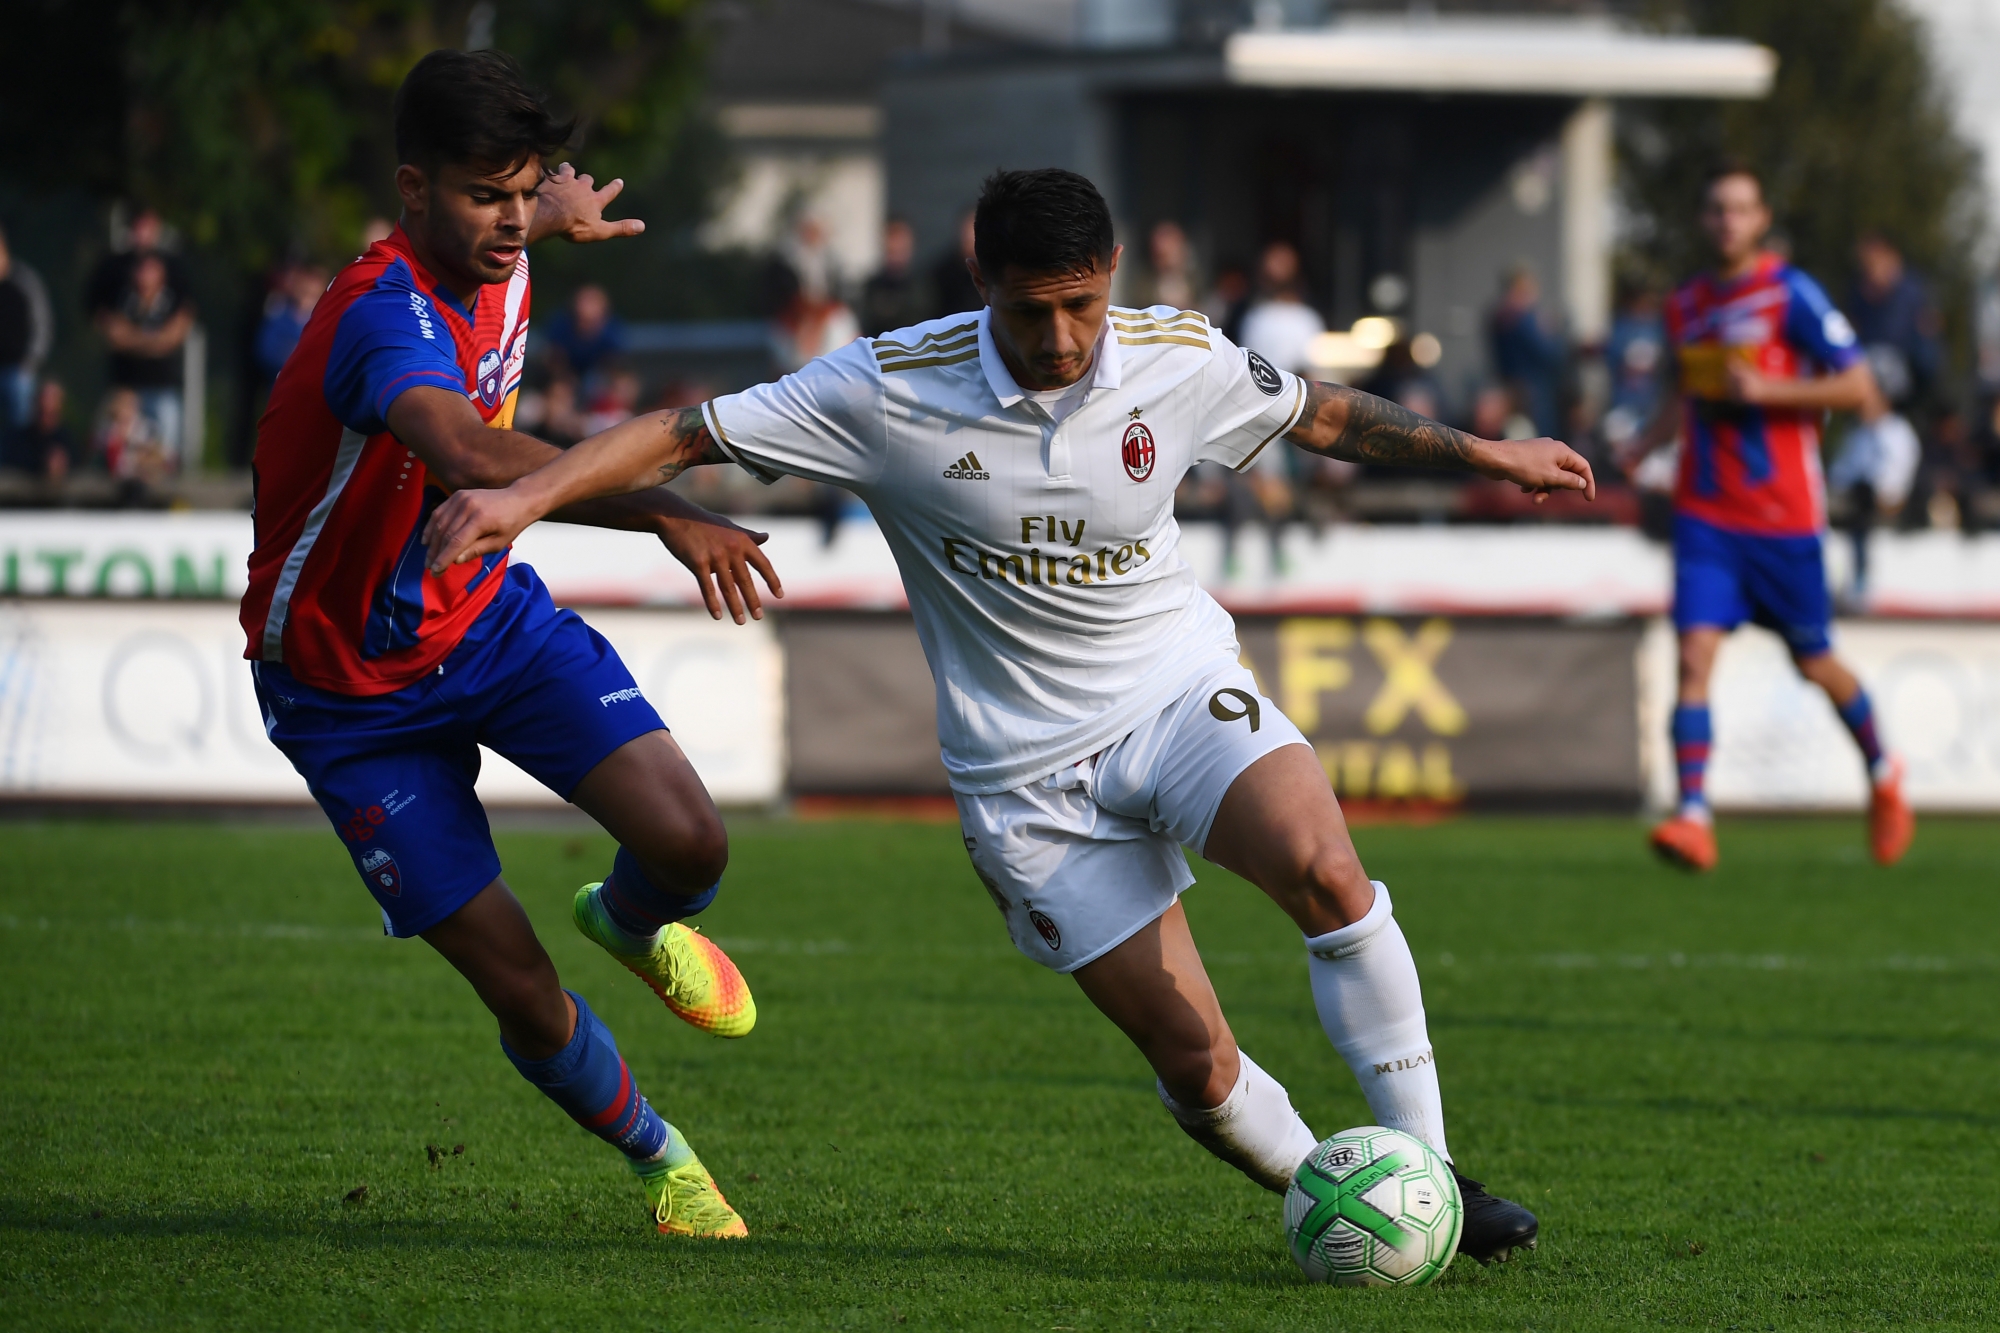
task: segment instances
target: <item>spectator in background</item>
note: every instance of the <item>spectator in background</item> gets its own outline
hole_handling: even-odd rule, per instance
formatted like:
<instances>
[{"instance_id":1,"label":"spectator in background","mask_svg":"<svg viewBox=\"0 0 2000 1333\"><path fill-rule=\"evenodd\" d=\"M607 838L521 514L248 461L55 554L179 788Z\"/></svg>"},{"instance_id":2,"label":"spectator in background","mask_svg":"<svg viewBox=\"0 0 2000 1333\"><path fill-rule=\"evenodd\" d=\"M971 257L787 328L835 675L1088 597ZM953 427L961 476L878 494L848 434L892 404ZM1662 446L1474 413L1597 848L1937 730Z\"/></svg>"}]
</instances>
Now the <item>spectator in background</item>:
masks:
<instances>
[{"instance_id":1,"label":"spectator in background","mask_svg":"<svg viewBox=\"0 0 2000 1333\"><path fill-rule=\"evenodd\" d=\"M931 300L920 277L914 272L915 236L912 226L901 217L891 217L883 227L881 268L865 282L860 298L858 320L861 333L870 337L923 322L931 317Z\"/></svg>"},{"instance_id":2,"label":"spectator in background","mask_svg":"<svg viewBox=\"0 0 2000 1333\"><path fill-rule=\"evenodd\" d=\"M784 256L797 280L796 292L776 316L773 333L775 358L781 371L789 374L815 359L860 337L860 325L852 309L839 299L834 289L837 270L821 224L815 218L801 218Z\"/></svg>"},{"instance_id":3,"label":"spectator in background","mask_svg":"<svg viewBox=\"0 0 2000 1333\"><path fill-rule=\"evenodd\" d=\"M1648 285L1634 284L1622 292L1605 348L1605 358L1610 380L1609 407L1601 429L1605 440L1614 450L1623 450L1656 411L1665 341L1660 294Z\"/></svg>"},{"instance_id":4,"label":"spectator in background","mask_svg":"<svg viewBox=\"0 0 2000 1333\"><path fill-rule=\"evenodd\" d=\"M1147 264L1132 285L1130 304L1141 308L1164 305L1184 310L1198 309L1204 293L1200 272L1184 229L1178 223L1168 220L1156 223L1148 237Z\"/></svg>"},{"instance_id":5,"label":"spectator in background","mask_svg":"<svg viewBox=\"0 0 2000 1333\"><path fill-rule=\"evenodd\" d=\"M601 432L632 418L637 413L642 387L639 376L628 367L614 366L601 369L596 389L591 393L582 423L581 435L588 436Z\"/></svg>"},{"instance_id":6,"label":"spectator in background","mask_svg":"<svg viewBox=\"0 0 2000 1333\"><path fill-rule=\"evenodd\" d=\"M37 272L12 254L5 231L0 229L0 447L14 434L26 428L34 414L36 375L53 342L53 322L46 290Z\"/></svg>"},{"instance_id":7,"label":"spectator in background","mask_svg":"<svg viewBox=\"0 0 2000 1333\"><path fill-rule=\"evenodd\" d=\"M75 459L75 443L65 418L66 396L63 384L53 379L45 379L38 384L33 413L28 423L13 439L7 455L7 466L38 475L58 485L67 478Z\"/></svg>"},{"instance_id":8,"label":"spectator in background","mask_svg":"<svg viewBox=\"0 0 2000 1333\"><path fill-rule=\"evenodd\" d=\"M110 348L108 381L114 390L129 390L150 425L149 438L160 459L148 462L148 470L176 471L183 456L181 392L185 343L195 319L189 278L179 260L160 249L161 225L157 215L147 210L135 217L128 231L129 249L106 257L91 275L86 299L93 322Z\"/></svg>"},{"instance_id":9,"label":"spectator in background","mask_svg":"<svg viewBox=\"0 0 2000 1333\"><path fill-rule=\"evenodd\" d=\"M1217 273L1214 285L1203 301L1202 310L1219 329L1233 342L1242 345L1242 324L1250 306L1251 286L1248 273L1241 264L1229 263L1221 266Z\"/></svg>"},{"instance_id":10,"label":"spectator in background","mask_svg":"<svg viewBox=\"0 0 2000 1333\"><path fill-rule=\"evenodd\" d=\"M1523 263L1509 271L1499 300L1489 319L1489 348L1495 372L1515 394L1516 402L1533 424L1533 435L1550 435L1558 431L1557 389L1564 362L1563 340L1549 328L1540 310L1539 283L1532 269Z\"/></svg>"},{"instance_id":11,"label":"spectator in background","mask_svg":"<svg viewBox=\"0 0 2000 1333\"><path fill-rule=\"evenodd\" d=\"M1242 319L1242 343L1281 369L1301 374L1310 373L1310 343L1326 329L1317 311L1304 303L1301 264L1297 250L1286 242L1273 242L1264 249L1259 265L1260 297ZM1267 526L1272 570L1282 573L1287 566L1282 547L1283 528L1297 513L1297 497L1294 487L1295 447L1278 441L1259 453L1246 473L1231 473L1231 510L1224 563L1234 571L1234 527L1244 506L1239 483L1246 486Z\"/></svg>"},{"instance_id":12,"label":"spectator in background","mask_svg":"<svg viewBox=\"0 0 2000 1333\"><path fill-rule=\"evenodd\" d=\"M1241 328L1241 344L1253 349L1281 370L1303 375L1310 371L1309 348L1314 338L1327 330L1319 313L1304 302L1301 262L1296 248L1282 240L1267 245L1259 261L1259 299L1246 311Z\"/></svg>"},{"instance_id":13,"label":"spectator in background","mask_svg":"<svg viewBox=\"0 0 2000 1333\"><path fill-rule=\"evenodd\" d=\"M1848 309L1857 336L1865 351L1877 383L1891 410L1908 415L1927 401L1937 384L1943 365L1942 320L1925 284L1907 268L1899 250L1883 236L1872 233L1864 235L1856 244L1857 274Z\"/></svg>"},{"instance_id":14,"label":"spectator in background","mask_svg":"<svg viewBox=\"0 0 2000 1333\"><path fill-rule=\"evenodd\" d=\"M143 504L148 491L171 475L173 459L152 418L145 412L141 392L129 387L114 387L107 395L100 410L93 438L94 453L103 468L117 483L120 505Z\"/></svg>"},{"instance_id":15,"label":"spectator in background","mask_svg":"<svg viewBox=\"0 0 2000 1333\"><path fill-rule=\"evenodd\" d=\"M967 262L974 256L974 214L969 209L960 219L956 248L939 260L933 271L932 293L933 299L932 317L940 317L982 309L984 302L967 269Z\"/></svg>"},{"instance_id":16,"label":"spectator in background","mask_svg":"<svg viewBox=\"0 0 2000 1333\"><path fill-rule=\"evenodd\" d=\"M598 374L624 350L624 326L615 314L607 292L598 284L585 284L577 289L567 310L559 311L550 322L547 338L554 359L560 363L555 370L576 380L582 393L588 396L596 391Z\"/></svg>"},{"instance_id":17,"label":"spectator in background","mask_svg":"<svg viewBox=\"0 0 2000 1333\"><path fill-rule=\"evenodd\" d=\"M255 340L254 362L265 393L299 341L308 319L328 284L326 270L314 264L300 264L283 270L265 301Z\"/></svg>"},{"instance_id":18,"label":"spectator in background","mask_svg":"<svg viewBox=\"0 0 2000 1333\"><path fill-rule=\"evenodd\" d=\"M1866 233L1855 244L1856 277L1846 310L1874 377L1877 396L1848 431L1828 475L1829 488L1846 499L1842 522L1852 547L1853 579L1847 593L1850 605L1864 606L1868 593L1872 531L1879 522L1894 522L1910 496L1926 452L1919 431L1932 423L1926 419L1943 364L1942 321L1924 284L1906 268L1901 252L1880 233ZM1954 470L1935 457L1927 471L1934 486L1941 480L1948 493Z\"/></svg>"}]
</instances>

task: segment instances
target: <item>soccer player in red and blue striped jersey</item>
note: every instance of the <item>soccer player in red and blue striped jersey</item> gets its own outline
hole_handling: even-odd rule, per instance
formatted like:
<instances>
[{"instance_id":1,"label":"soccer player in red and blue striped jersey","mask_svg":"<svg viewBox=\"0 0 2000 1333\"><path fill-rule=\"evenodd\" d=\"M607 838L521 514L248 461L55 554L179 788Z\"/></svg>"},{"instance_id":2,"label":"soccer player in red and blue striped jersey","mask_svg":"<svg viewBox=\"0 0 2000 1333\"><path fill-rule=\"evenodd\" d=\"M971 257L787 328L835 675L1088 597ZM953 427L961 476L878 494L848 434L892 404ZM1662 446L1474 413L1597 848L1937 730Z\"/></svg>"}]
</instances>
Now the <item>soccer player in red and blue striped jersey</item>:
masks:
<instances>
[{"instance_id":1,"label":"soccer player in red and blue striped jersey","mask_svg":"<svg viewBox=\"0 0 2000 1333\"><path fill-rule=\"evenodd\" d=\"M708 793L613 649L574 613L556 608L533 570L500 551L441 573L427 569L422 533L429 515L455 489L505 484L558 456L554 447L511 429L529 319L528 243L547 235L589 242L638 232L640 222L605 222L602 209L620 190L543 164L570 136L502 54L437 51L418 62L396 96L401 225L336 277L277 379L255 454L255 543L241 616L267 733L302 775L343 840L391 935L422 937L462 973L498 1020L503 1049L523 1076L631 1163L661 1232L737 1236L746 1229L686 1143L642 1096L609 1031L558 975L505 881L474 786L484 743L593 816L621 845L604 882L581 889L572 905L577 927L647 981L681 1018L722 1037L748 1033L756 1011L739 972L719 948L681 922L713 900L728 855L725 831ZM659 488L576 507L559 518L656 535L699 579L712 614L760 615L753 570L780 591L753 535Z\"/></svg>"},{"instance_id":2,"label":"soccer player in red and blue striped jersey","mask_svg":"<svg viewBox=\"0 0 2000 1333\"><path fill-rule=\"evenodd\" d=\"M1679 811L1652 831L1651 844L1664 858L1692 869L1711 869L1718 856L1704 785L1712 737L1708 699L1714 658L1724 636L1748 619L1784 637L1799 672L1824 690L1856 741L1870 776L1872 853L1885 865L1900 859L1913 837L1914 820L1901 789L1901 766L1882 751L1867 690L1831 650L1831 607L1822 558L1825 505L1819 450L1821 421L1828 410L1877 411L1879 394L1849 323L1811 278L1762 246L1772 220L1757 176L1742 165L1728 164L1710 174L1700 218L1718 263L1674 293L1664 312L1678 386L1639 443L1639 455L1678 436L1681 441L1674 527L1676 584L1674 613L1679 639L1679 694L1672 725L1681 799Z\"/></svg>"}]
</instances>

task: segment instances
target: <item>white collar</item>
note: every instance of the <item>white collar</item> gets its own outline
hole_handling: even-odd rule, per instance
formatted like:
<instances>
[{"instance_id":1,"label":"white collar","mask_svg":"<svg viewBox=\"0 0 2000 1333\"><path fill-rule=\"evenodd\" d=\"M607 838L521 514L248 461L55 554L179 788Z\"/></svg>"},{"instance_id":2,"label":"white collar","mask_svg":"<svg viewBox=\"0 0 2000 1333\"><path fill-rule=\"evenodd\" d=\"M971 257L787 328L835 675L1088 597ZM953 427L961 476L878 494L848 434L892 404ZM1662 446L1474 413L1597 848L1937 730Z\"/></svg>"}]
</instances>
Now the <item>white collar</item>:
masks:
<instances>
[{"instance_id":1,"label":"white collar","mask_svg":"<svg viewBox=\"0 0 2000 1333\"><path fill-rule=\"evenodd\" d=\"M1002 408L1012 409L1026 398L1026 392L1019 387L997 350L990 331L991 307L982 307L978 317L978 343L982 368L989 386ZM1118 344L1108 315L1093 357L1092 389L1116 389L1120 387L1122 370Z\"/></svg>"}]
</instances>

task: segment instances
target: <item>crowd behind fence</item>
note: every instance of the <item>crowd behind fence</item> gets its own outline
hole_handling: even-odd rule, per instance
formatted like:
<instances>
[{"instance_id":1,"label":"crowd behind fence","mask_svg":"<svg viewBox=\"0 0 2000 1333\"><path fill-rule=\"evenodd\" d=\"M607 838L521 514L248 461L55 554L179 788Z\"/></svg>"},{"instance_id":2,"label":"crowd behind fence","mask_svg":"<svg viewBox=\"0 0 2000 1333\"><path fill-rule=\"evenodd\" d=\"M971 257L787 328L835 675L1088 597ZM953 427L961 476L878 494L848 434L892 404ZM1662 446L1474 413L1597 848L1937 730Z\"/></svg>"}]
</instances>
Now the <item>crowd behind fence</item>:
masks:
<instances>
[{"instance_id":1,"label":"crowd behind fence","mask_svg":"<svg viewBox=\"0 0 2000 1333\"><path fill-rule=\"evenodd\" d=\"M1201 309L1228 336L1290 371L1350 383L1487 438L1558 435L1590 458L1603 485L1596 505L1564 496L1540 507L1498 483L1343 463L1286 447L1269 451L1247 475L1203 465L1184 481L1176 502L1183 517L1211 520L1269 543L1278 560L1285 528L1355 521L1620 523L1662 531L1675 465L1670 451L1628 470L1628 447L1661 405L1668 363L1660 289L1635 282L1620 289L1607 337L1586 343L1567 336L1531 266L1516 265L1490 293L1463 293L1486 308L1484 365L1444 368L1439 338L1407 322L1408 283L1384 274L1370 288L1371 316L1337 330L1308 302L1298 250L1277 240L1255 255L1205 268L1180 225L1165 219L1148 227L1121 271L1115 296L1122 304ZM0 504L152 506L207 495L240 504L247 486L199 486L209 350L186 271L155 214L139 212L90 273L81 310L55 309L30 257L0 248ZM925 262L908 223L892 217L883 230L880 267L868 276L841 273L823 226L803 218L768 258L759 308L736 320L672 326L626 322L607 288L587 283L538 316L516 425L565 445L643 410L680 406L796 368L845 342L979 305L966 265L972 239L969 213L951 247ZM1832 422L1826 456L1833 522L1850 534L1864 572L1866 533L1879 526L1977 531L2000 527L2000 289L1975 294L1975 364L1959 374L1947 352L1936 295L1885 236L1856 237L1850 275L1820 275L1857 331L1889 411L1878 420ZM238 474L248 465L257 414L330 276L320 265L291 261L265 275L262 308L234 355L241 394L219 461ZM683 479L697 498L725 511L812 514L832 539L855 502L831 489L798 481L767 489L720 468ZM105 359L105 391L96 403L77 403L44 366L59 320L86 320Z\"/></svg>"}]
</instances>

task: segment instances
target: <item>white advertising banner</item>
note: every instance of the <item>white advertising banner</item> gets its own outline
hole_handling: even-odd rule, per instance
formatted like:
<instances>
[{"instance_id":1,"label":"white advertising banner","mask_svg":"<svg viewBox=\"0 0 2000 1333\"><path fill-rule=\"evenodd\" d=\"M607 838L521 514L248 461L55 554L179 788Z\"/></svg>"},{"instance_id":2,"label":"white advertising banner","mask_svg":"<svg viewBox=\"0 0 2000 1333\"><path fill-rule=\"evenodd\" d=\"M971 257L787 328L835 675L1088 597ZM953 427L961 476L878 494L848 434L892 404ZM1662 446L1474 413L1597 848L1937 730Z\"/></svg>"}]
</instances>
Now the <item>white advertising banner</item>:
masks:
<instances>
[{"instance_id":1,"label":"white advertising banner","mask_svg":"<svg viewBox=\"0 0 2000 1333\"><path fill-rule=\"evenodd\" d=\"M1859 674L1872 697L1880 738L1908 764L1908 793L1918 810L1944 811L2000 810L2000 625L1872 621L1838 623L1834 637L1836 653ZM1718 657L1711 690L1714 742L1707 784L1712 803L1724 809L1861 809L1868 797L1865 774L1855 746L1823 692L1799 678L1779 637L1748 626L1727 638ZM1642 742L1650 803L1663 810L1675 801L1675 771L1667 731L1675 697L1675 642L1670 624L1654 623L1641 650Z\"/></svg>"},{"instance_id":2,"label":"white advertising banner","mask_svg":"<svg viewBox=\"0 0 2000 1333\"><path fill-rule=\"evenodd\" d=\"M1658 615L1670 605L1672 571L1668 550L1629 528L1549 525L1492 526L1336 525L1316 531L1295 523L1283 531L1277 563L1261 528L1239 532L1230 561L1222 528L1215 523L1186 524L1182 551L1206 588L1233 612L1273 614L1436 614L1578 616ZM244 513L33 512L0 511L0 597L241 598L252 539L251 519ZM514 557L535 567L558 601L568 605L699 606L695 582L658 541L644 535L545 522L521 534ZM743 520L770 533L767 552L785 582L789 609L901 609L907 605L897 567L881 532L866 514L842 521L830 536L815 519L771 517ZM1877 534L1873 545L1872 607L1881 614L1918 617L2000 618L2000 536L1922 532ZM1835 588L1848 583L1849 544L1836 539L1827 544L1828 577Z\"/></svg>"},{"instance_id":3,"label":"white advertising banner","mask_svg":"<svg viewBox=\"0 0 2000 1333\"><path fill-rule=\"evenodd\" d=\"M232 603L44 602L0 601L0 797L198 802L309 803L306 785L265 737ZM586 617L617 649L647 697L657 707L718 803L759 806L779 799L784 781L783 661L776 635L764 622L741 628L687 612L592 610ZM560 806L560 800L507 760L486 751L478 788L483 799L500 804Z\"/></svg>"}]
</instances>

